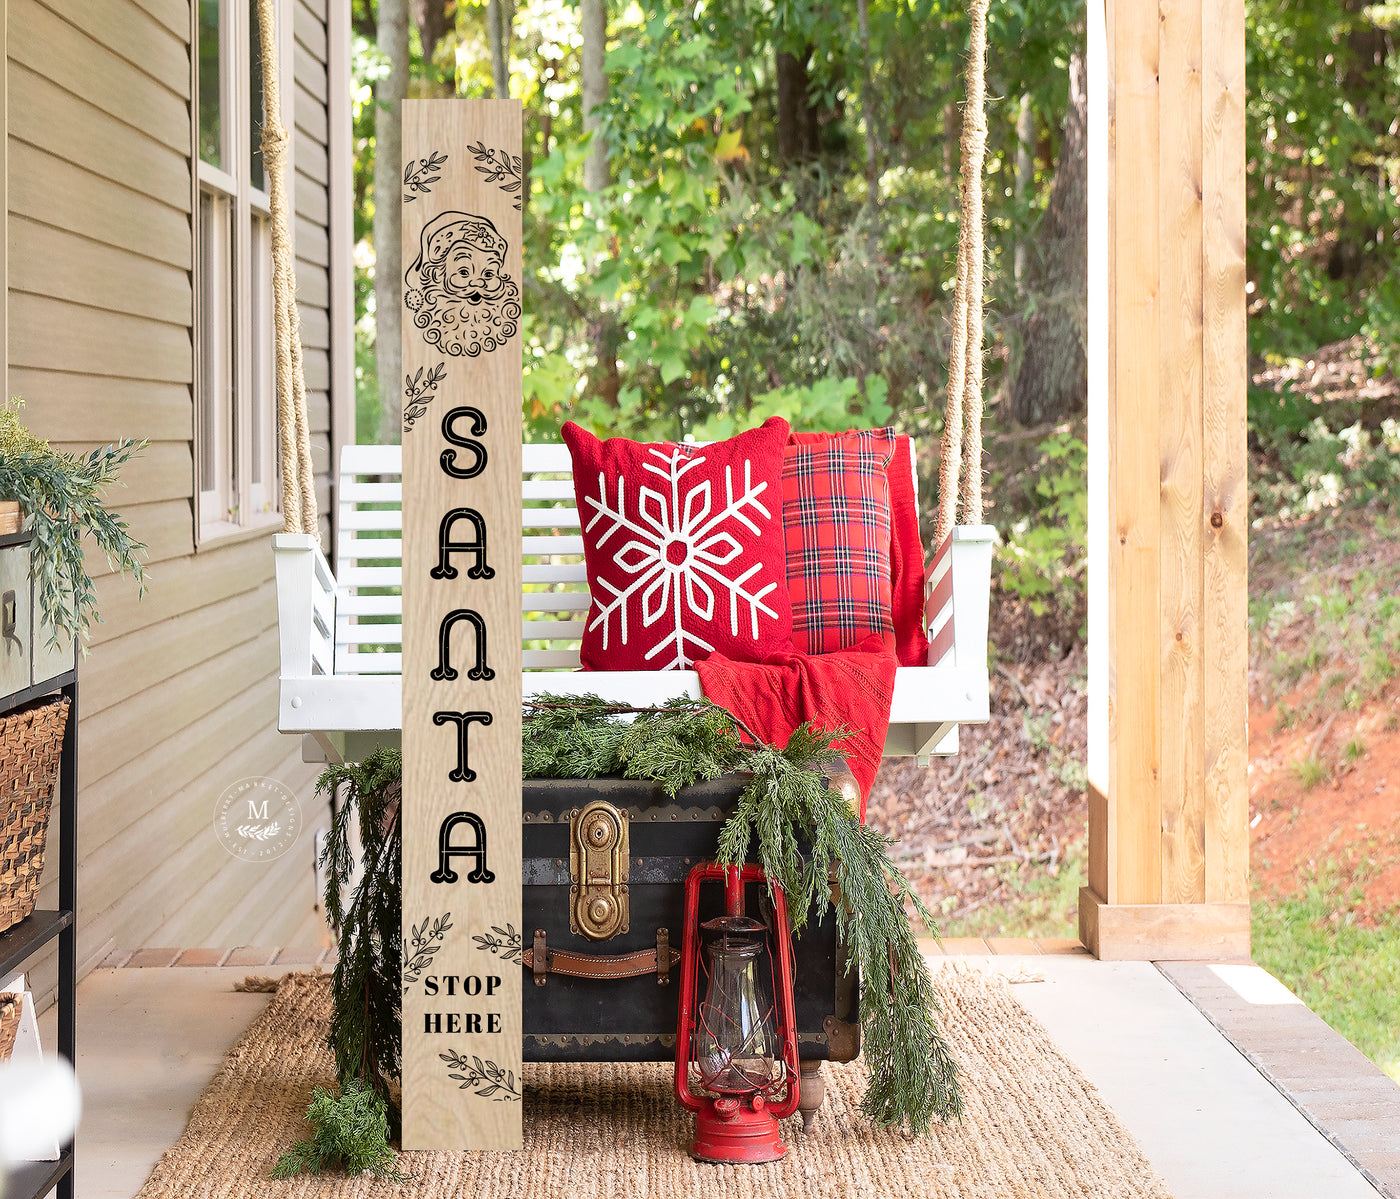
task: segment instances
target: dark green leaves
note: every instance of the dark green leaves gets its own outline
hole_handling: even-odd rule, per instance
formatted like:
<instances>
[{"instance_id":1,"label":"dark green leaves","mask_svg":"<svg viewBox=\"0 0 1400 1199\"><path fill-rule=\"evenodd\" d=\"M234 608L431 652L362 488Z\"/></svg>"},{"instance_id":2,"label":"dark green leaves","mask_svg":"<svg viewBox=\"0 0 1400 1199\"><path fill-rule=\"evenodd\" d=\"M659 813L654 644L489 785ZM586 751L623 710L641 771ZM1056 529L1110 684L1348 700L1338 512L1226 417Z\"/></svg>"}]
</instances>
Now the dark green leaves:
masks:
<instances>
[{"instance_id":1,"label":"dark green leaves","mask_svg":"<svg viewBox=\"0 0 1400 1199\"><path fill-rule=\"evenodd\" d=\"M39 612L46 627L46 646L58 650L62 634L82 643L92 622L99 621L95 589L84 567L84 537L89 535L114 570L131 573L141 594L144 590L144 572L140 557L146 547L132 538L126 522L108 511L102 499L107 487L115 482L119 469L148 444L125 439L82 455L57 452L28 435L18 419L17 405L6 404L0 412L0 499L19 501L27 514L32 526L32 567Z\"/></svg>"},{"instance_id":2,"label":"dark green leaves","mask_svg":"<svg viewBox=\"0 0 1400 1199\"><path fill-rule=\"evenodd\" d=\"M395 1153L389 1146L387 1113L383 1098L358 1080L350 1080L338 1096L321 1087L316 1087L306 1115L312 1127L312 1138L298 1142L280 1157L271 1177L280 1179L337 1169L352 1175L368 1172L384 1181L405 1182L413 1177L394 1169Z\"/></svg>"},{"instance_id":3,"label":"dark green leaves","mask_svg":"<svg viewBox=\"0 0 1400 1199\"><path fill-rule=\"evenodd\" d=\"M338 930L340 950L333 978L333 1015L328 1041L335 1057L337 1077L343 1090L357 1081L376 1093L384 1103L391 1123L397 1125L398 1113L391 1099L390 1080L397 1078L400 1067L401 993L405 956L401 933L401 834L399 805L403 756L396 748L376 750L361 763L331 766L318 779L318 794L339 793L339 803L321 859L326 871L325 901L328 920ZM417 932L408 954L410 967L421 961L425 970L449 921L447 914L413 927ZM346 893L355 867L350 834L357 817L364 872L346 906Z\"/></svg>"}]
</instances>

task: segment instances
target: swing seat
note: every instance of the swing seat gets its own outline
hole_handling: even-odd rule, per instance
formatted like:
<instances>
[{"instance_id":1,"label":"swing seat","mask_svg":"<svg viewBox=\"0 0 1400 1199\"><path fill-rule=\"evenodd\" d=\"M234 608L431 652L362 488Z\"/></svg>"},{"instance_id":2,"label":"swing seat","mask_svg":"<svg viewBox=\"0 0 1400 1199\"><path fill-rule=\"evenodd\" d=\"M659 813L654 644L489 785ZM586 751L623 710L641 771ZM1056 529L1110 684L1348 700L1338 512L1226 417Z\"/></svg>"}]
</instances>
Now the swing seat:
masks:
<instances>
[{"instance_id":1,"label":"swing seat","mask_svg":"<svg viewBox=\"0 0 1400 1199\"><path fill-rule=\"evenodd\" d=\"M274 535L280 650L279 730L308 737L307 760L357 760L379 744L397 742L401 729L401 446L347 446L342 450L337 498L339 536L334 574L311 535ZM522 465L523 538L522 651L523 695L596 693L608 701L643 707L680 697L701 698L697 672L579 672L579 644L589 600L568 450L561 444L525 444ZM898 669L884 755L927 759L957 753L959 725L988 721L987 627L993 528L956 526L935 556L927 578L925 615L930 641L929 665Z\"/></svg>"}]
</instances>

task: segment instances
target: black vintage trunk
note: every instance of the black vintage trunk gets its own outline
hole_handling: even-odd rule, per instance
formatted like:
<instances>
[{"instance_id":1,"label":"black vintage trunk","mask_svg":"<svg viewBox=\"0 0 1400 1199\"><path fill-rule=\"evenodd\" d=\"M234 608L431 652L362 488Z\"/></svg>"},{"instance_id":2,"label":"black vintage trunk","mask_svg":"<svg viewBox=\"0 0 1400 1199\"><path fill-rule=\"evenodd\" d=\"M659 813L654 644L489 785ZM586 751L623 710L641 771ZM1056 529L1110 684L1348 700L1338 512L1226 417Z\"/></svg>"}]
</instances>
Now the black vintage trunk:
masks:
<instances>
[{"instance_id":1,"label":"black vintage trunk","mask_svg":"<svg viewBox=\"0 0 1400 1199\"><path fill-rule=\"evenodd\" d=\"M523 944L530 949L536 930L544 929L549 950L600 956L656 949L658 929L666 928L670 945L682 949L685 880L692 866L715 858L719 832L749 777L732 775L684 789L670 802L658 785L622 779L525 781L523 795ZM663 986L654 972L622 979L579 978L550 973L544 986L536 986L527 967L523 998L524 1058L528 1061L661 1061L674 1059L681 971L678 963ZM628 929L600 942L571 931L570 815L601 799L630 814L627 893L630 911ZM830 911L820 923L809 924L795 944L795 1002L801 1059L848 1061L858 1053L858 979L845 973L845 955L837 940L835 916ZM749 884L745 898L747 914L772 922L764 886ZM723 887L716 885L701 889L701 920L724 914Z\"/></svg>"}]
</instances>

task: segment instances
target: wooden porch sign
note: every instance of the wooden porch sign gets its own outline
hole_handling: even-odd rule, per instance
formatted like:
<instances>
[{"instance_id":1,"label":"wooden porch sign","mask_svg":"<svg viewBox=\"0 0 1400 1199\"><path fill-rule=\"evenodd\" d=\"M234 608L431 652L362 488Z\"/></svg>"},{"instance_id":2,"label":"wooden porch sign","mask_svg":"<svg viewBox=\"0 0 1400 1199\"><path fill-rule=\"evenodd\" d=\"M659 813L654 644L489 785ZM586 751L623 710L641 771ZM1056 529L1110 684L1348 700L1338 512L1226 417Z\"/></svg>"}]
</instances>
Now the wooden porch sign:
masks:
<instances>
[{"instance_id":1,"label":"wooden porch sign","mask_svg":"<svg viewBox=\"0 0 1400 1199\"><path fill-rule=\"evenodd\" d=\"M403 358L405 373L402 494L403 688L403 1148L413 1150L519 1149L522 1143L521 898L521 408L521 107L517 101L410 100L403 103Z\"/></svg>"}]
</instances>

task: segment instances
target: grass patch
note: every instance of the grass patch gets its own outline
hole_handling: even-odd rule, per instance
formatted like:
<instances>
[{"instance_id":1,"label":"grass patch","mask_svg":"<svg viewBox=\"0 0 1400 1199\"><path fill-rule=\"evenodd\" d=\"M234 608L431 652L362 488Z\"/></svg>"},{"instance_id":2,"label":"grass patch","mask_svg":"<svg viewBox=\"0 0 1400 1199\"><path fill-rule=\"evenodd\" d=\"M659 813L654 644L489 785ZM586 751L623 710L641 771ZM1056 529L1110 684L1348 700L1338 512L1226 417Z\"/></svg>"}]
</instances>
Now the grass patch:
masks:
<instances>
[{"instance_id":1,"label":"grass patch","mask_svg":"<svg viewBox=\"0 0 1400 1199\"><path fill-rule=\"evenodd\" d=\"M1301 761L1295 762L1293 768L1304 790L1310 790L1325 780L1329 773L1327 766L1317 755L1311 755Z\"/></svg>"},{"instance_id":2,"label":"grass patch","mask_svg":"<svg viewBox=\"0 0 1400 1199\"><path fill-rule=\"evenodd\" d=\"M1394 554L1376 555L1373 550L1400 531L1393 516L1358 511L1313 518L1300 530L1260 534L1251 564L1254 591L1248 603L1252 661L1273 681L1265 700L1276 700L1302 684L1315 680L1316 690L1300 715L1340 708L1352 710L1383 693L1398 673L1394 648L1400 641L1400 561ZM1333 525L1360 521L1373 528L1366 538Z\"/></svg>"},{"instance_id":3,"label":"grass patch","mask_svg":"<svg viewBox=\"0 0 1400 1199\"><path fill-rule=\"evenodd\" d=\"M1400 1082L1400 936L1394 919L1380 919L1376 928L1358 927L1347 907L1360 898L1359 888L1348 888L1334 867L1308 880L1303 894L1282 900L1257 900L1252 907L1253 955L1255 962L1284 982L1319 1016L1371 1058L1393 1078Z\"/></svg>"},{"instance_id":4,"label":"grass patch","mask_svg":"<svg viewBox=\"0 0 1400 1199\"><path fill-rule=\"evenodd\" d=\"M962 915L950 911L940 918L940 933L946 938L965 937L1069 938L1078 936L1078 893L1086 881L1083 844L1071 847L1054 875L1042 867L1008 869L1002 874L1000 888L988 904Z\"/></svg>"}]
</instances>

